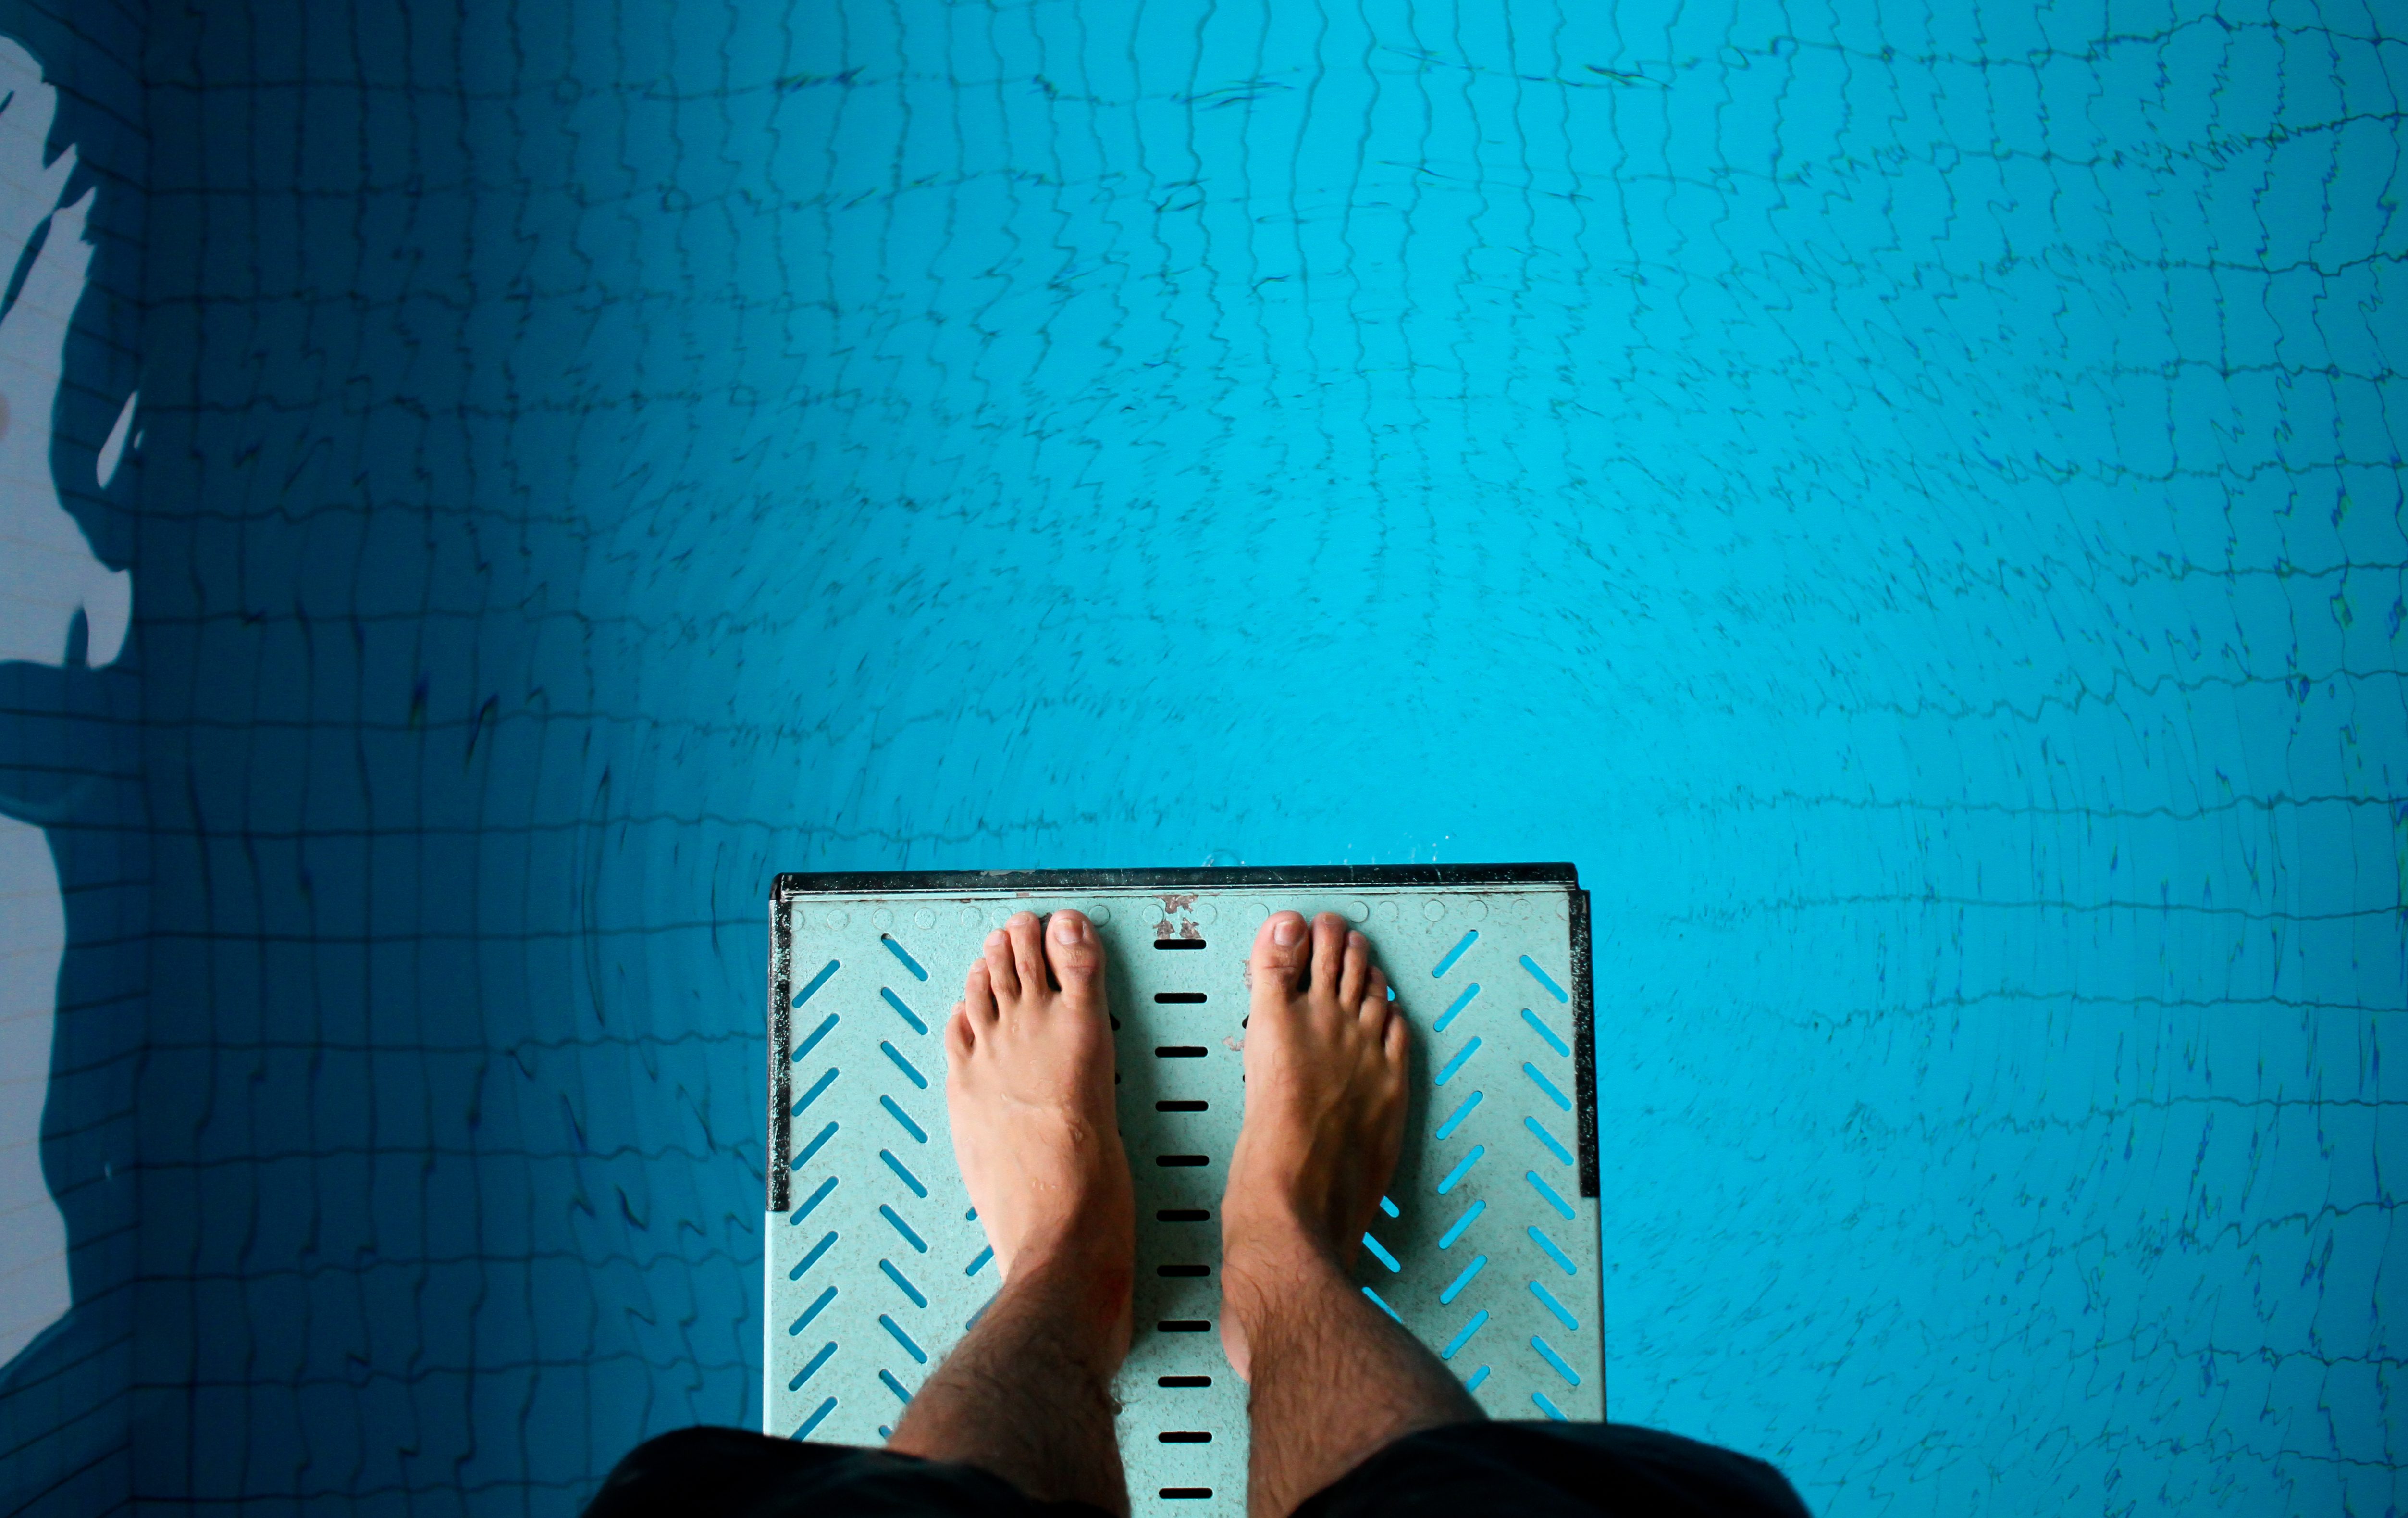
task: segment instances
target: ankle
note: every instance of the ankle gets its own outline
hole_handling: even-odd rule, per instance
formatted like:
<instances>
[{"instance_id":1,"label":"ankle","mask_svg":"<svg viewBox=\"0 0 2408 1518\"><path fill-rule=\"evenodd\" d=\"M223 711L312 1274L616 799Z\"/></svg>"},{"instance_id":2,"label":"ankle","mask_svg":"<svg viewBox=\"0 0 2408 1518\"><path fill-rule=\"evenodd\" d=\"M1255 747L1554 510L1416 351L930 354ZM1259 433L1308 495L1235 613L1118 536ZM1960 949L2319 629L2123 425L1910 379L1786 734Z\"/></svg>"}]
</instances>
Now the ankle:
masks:
<instances>
[{"instance_id":1,"label":"ankle","mask_svg":"<svg viewBox=\"0 0 2408 1518\"><path fill-rule=\"evenodd\" d=\"M1116 1250L1096 1240L1073 1236L1054 1241L1031 1240L1016 1260L995 1307L1000 1310L1008 1301L1046 1320L1062 1353L1098 1371L1108 1380L1125 1356L1130 1340L1135 1273L1128 1245Z\"/></svg>"},{"instance_id":2,"label":"ankle","mask_svg":"<svg viewBox=\"0 0 2408 1518\"><path fill-rule=\"evenodd\" d=\"M1243 1195L1225 1196L1223 1209L1224 1254L1258 1256L1286 1265L1301 1265L1310 1259L1327 1260L1342 1274L1353 1257L1350 1242L1322 1211L1307 1205L1304 1199L1269 1187L1247 1187Z\"/></svg>"},{"instance_id":3,"label":"ankle","mask_svg":"<svg viewBox=\"0 0 2408 1518\"><path fill-rule=\"evenodd\" d=\"M1328 1240L1292 1214L1280 1214L1254 1220L1229 1219L1224 1236L1222 1269L1224 1312L1247 1328L1256 1327L1270 1315L1292 1310L1316 1310L1309 1306L1328 1284L1344 1289L1347 1266Z\"/></svg>"}]
</instances>

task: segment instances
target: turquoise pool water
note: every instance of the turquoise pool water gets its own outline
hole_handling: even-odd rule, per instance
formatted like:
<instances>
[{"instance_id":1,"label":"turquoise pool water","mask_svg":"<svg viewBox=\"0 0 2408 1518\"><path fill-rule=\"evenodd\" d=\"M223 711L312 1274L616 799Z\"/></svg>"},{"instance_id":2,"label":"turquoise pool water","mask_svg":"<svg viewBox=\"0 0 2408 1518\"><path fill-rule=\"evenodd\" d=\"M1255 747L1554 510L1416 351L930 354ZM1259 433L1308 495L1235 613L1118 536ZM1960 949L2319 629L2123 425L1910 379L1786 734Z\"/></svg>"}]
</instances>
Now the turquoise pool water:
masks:
<instances>
[{"instance_id":1,"label":"turquoise pool water","mask_svg":"<svg viewBox=\"0 0 2408 1518\"><path fill-rule=\"evenodd\" d=\"M764 898L777 870L1570 859L1595 895L1611 1408L1777 1461L1820 1513L2396 1511L2408 1308L2393 1192L2408 1121L2408 699L2403 699L2401 22L2368 6L1195 3L638 7L546 0L472 7L262 4L150 14L135 625L149 927L132 947L71 924L70 963L140 962L150 989L136 1077L141 1197L126 1480L139 1496L232 1507L567 1512L636 1439L689 1422L756 1423Z\"/></svg>"}]
</instances>

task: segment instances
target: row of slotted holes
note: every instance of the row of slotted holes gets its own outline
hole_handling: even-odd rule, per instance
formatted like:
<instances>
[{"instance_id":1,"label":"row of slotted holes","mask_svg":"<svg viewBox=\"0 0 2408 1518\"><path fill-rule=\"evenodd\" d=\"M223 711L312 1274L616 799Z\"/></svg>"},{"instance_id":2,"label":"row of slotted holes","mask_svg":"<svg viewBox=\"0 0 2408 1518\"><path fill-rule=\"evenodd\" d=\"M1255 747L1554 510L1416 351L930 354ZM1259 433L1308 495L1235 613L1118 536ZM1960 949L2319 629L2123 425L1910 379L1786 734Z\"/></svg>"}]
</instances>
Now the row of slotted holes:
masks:
<instances>
[{"instance_id":1,"label":"row of slotted holes","mask_svg":"<svg viewBox=\"0 0 2408 1518\"><path fill-rule=\"evenodd\" d=\"M1197 1223L1210 1221L1209 1208L1170 1208L1156 1210L1156 1222L1168 1223ZM1207 1388L1213 1383L1210 1374L1159 1375L1156 1384L1167 1389ZM1156 1269L1161 1278L1192 1279L1208 1277L1211 1267L1197 1264L1160 1264ZM1193 1444L1211 1442L1210 1430L1164 1430L1157 1433L1158 1443ZM1155 1108L1162 1113L1199 1113L1210 1109L1204 1099L1157 1099ZM1167 1168L1201 1166L1209 1164L1209 1155L1167 1152L1156 1156L1156 1165ZM1163 1333L1205 1333L1212 1326L1205 1320L1159 1320L1156 1328ZM1209 998L1201 991L1155 992L1156 1004L1202 1005ZM1161 1487L1157 1496L1171 1499L1207 1499L1214 1494L1211 1487ZM1201 1046L1168 1045L1154 1048L1157 1058L1203 1058L1209 1050ZM1208 944L1201 938L1162 938L1154 941L1156 950L1203 950Z\"/></svg>"}]
</instances>

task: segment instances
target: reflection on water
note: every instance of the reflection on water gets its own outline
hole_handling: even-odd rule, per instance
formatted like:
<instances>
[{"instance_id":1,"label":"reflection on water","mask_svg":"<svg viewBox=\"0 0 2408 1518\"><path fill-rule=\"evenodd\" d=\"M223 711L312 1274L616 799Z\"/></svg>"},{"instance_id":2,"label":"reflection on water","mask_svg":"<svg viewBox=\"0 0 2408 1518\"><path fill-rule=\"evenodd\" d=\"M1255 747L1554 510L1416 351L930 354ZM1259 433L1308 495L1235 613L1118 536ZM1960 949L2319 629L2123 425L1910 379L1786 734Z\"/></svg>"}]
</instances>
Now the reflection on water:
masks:
<instances>
[{"instance_id":1,"label":"reflection on water","mask_svg":"<svg viewBox=\"0 0 2408 1518\"><path fill-rule=\"evenodd\" d=\"M31 53L0 37L0 266L13 270L9 301L0 315L0 660L78 666L108 664L122 645L130 614L130 573L102 565L61 499L51 473L51 417L59 396L68 328L83 293L92 250L84 230L93 190L61 204L78 160L72 147L47 162L57 97ZM44 1172L40 1135L51 1068L59 975L68 930L59 878L44 831L31 822L0 816L0 1367L69 1309L67 1228ZM130 399L108 451L111 474L132 413Z\"/></svg>"}]
</instances>

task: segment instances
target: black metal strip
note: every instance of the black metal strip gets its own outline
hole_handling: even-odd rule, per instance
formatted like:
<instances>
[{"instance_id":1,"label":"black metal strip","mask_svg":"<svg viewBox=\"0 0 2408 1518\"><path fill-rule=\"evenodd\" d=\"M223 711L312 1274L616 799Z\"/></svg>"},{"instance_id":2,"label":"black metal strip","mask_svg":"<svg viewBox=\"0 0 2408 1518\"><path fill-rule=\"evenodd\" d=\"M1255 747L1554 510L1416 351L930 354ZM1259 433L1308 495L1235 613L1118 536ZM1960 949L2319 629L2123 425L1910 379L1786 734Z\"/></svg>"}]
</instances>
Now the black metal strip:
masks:
<instances>
[{"instance_id":1,"label":"black metal strip","mask_svg":"<svg viewBox=\"0 0 2408 1518\"><path fill-rule=\"evenodd\" d=\"M1571 977L1576 1095L1579 1116L1579 1162L1581 1196L1592 1199L1600 1196L1598 1128L1593 969L1589 893L1576 889L1570 892L1570 971Z\"/></svg>"},{"instance_id":2,"label":"black metal strip","mask_svg":"<svg viewBox=\"0 0 2408 1518\"><path fill-rule=\"evenodd\" d=\"M1369 887L1521 885L1578 886L1573 864L1560 863L1450 864L1152 869L884 872L824 874L782 874L775 877L773 900L806 894L884 895L916 891L949 892L1011 890L1036 892L1107 889L1222 889L1258 886L1315 886L1352 885Z\"/></svg>"},{"instance_id":3,"label":"black metal strip","mask_svg":"<svg viewBox=\"0 0 2408 1518\"><path fill-rule=\"evenodd\" d=\"M792 1151L790 1124L792 1022L791 1002L792 946L791 908L781 900L773 900L771 906L768 1027L768 1121L765 1160L767 1212L785 1213L790 1206L788 1154Z\"/></svg>"}]
</instances>

